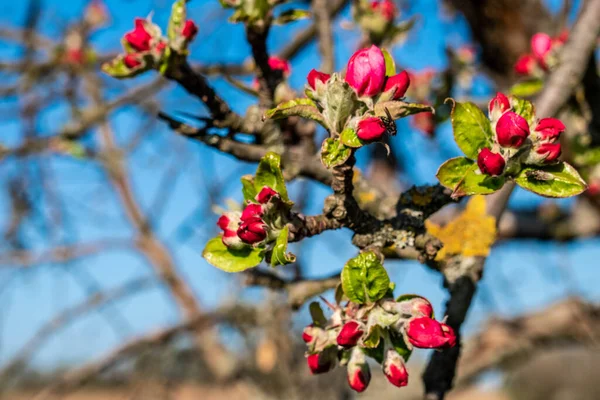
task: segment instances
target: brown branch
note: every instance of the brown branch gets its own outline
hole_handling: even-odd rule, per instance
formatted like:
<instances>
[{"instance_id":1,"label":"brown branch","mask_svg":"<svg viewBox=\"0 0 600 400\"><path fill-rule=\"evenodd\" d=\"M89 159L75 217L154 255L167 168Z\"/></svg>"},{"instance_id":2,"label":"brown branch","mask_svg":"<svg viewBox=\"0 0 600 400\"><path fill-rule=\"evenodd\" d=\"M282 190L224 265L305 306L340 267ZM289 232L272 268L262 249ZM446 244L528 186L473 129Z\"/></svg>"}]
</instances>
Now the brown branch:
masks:
<instances>
[{"instance_id":1,"label":"brown branch","mask_svg":"<svg viewBox=\"0 0 600 400\"><path fill-rule=\"evenodd\" d=\"M485 258L471 258L448 264L443 271L450 296L446 308L447 323L457 332L457 345L453 348L433 354L423 375L423 380L425 385L426 399L443 400L447 392L451 389L461 348L460 329L465 318L476 289L476 283L482 274ZM600 32L600 0L585 3L562 54L562 62L551 75L542 93L536 102L538 117L551 116L556 115L565 104L581 80ZM514 186L512 182L495 194L488 197L487 212L499 221L506 207Z\"/></svg>"},{"instance_id":2,"label":"brown branch","mask_svg":"<svg viewBox=\"0 0 600 400\"><path fill-rule=\"evenodd\" d=\"M554 343L572 342L596 345L600 335L600 306L589 304L577 298L571 298L554 304L541 311L511 319L493 319L486 323L481 332L467 341L463 355L460 360L458 377L459 384L467 384L487 370L508 365L537 350L547 348Z\"/></svg>"},{"instance_id":3,"label":"brown branch","mask_svg":"<svg viewBox=\"0 0 600 400\"><path fill-rule=\"evenodd\" d=\"M331 22L332 18L327 7L328 1L326 0L313 0L312 7L316 27L318 35L318 45L321 56L321 71L328 73L333 73L335 68L334 63L333 35L332 31Z\"/></svg>"}]
</instances>

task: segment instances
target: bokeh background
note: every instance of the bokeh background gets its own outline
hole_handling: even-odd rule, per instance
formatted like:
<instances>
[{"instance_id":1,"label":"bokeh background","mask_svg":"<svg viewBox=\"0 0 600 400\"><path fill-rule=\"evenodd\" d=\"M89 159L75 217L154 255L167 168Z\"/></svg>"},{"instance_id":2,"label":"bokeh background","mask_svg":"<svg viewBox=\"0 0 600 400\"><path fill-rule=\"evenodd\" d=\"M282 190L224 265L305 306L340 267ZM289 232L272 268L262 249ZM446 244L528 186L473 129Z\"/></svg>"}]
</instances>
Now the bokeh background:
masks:
<instances>
[{"instance_id":1,"label":"bokeh background","mask_svg":"<svg viewBox=\"0 0 600 400\"><path fill-rule=\"evenodd\" d=\"M97 126L88 126L80 141L85 155L78 157L54 151L15 155L13 153L0 160L0 370L25 352L28 356L8 373L4 368L1 392L6 398L25 398L63 371L97 360L121 344L181 321L182 315L146 258L131 244L136 232L97 157L100 152ZM159 109L195 123L194 117L207 115L202 104L173 83L155 84L156 74L149 73L133 80L117 81L99 73L97 63L83 74L96 74L106 99L114 99L143 85L156 85L143 100L113 108L106 118L122 153L135 199L155 234L168 250L181 276L191 287L203 310L237 307L238 312L271 316L275 327L219 325L219 339L249 370L227 384L216 382L185 356L191 342L184 338L144 351L131 360L101 375L78 393L99 391L104 398L178 398L149 396L139 386L152 386L152 396L175 396L183 385L202 387L189 398L350 398L347 390L319 392L323 387L343 387L343 375L328 379L306 378L299 332L310 321L306 304L295 312L284 311L285 292L246 285L244 276L226 274L212 267L200 256L205 242L216 234L217 212L231 202L241 202L239 177L254 171L254 166L177 135L154 117ZM0 146L17 148L33 138L56 136L77 117L79 111L93 107L79 72L53 67L27 76L27 68L47 61L54 45L61 43L69 27L81 21L87 2L82 0L0 1ZM481 332L490 318L509 318L549 309L560 300L578 298L587 305L600 302L600 243L595 232L557 241L556 237L505 237L493 247L464 329L467 338ZM473 43L471 28L461 13L440 0L398 1L402 19L416 19L404 41L390 49L398 65L417 73L426 69L442 72L449 66L449 50L474 46L474 69L464 84L452 88L452 96L484 103L496 90L497 81L479 66L480 49ZM398 135L391 140L392 155L396 161L390 185L402 188L436 182L435 171L444 160L459 155L449 122L440 122L433 137L420 132L408 118L398 122ZM215 0L194 0L189 3L189 15L200 27L197 39L191 44L191 62L195 65L241 64L251 56L242 25L226 22L230 13ZM349 231L328 232L291 247L300 264L280 271L283 277L325 278L339 271L346 260L356 254ZM89 44L98 59L120 51L120 37L131 28L134 17L153 14L153 21L165 27L172 3L167 0L105 0L109 21L91 34ZM441 275L413 260L391 260L385 263L397 293L416 293L427 297L441 316L446 297ZM550 201L519 190L510 200L511 216L567 213L576 206L575 200ZM334 20L335 62L338 71L357 48L362 33L353 25L349 5ZM320 212L328 187L303 179L291 183L292 196L307 215ZM493 369L477 378L475 399L499 395L523 363ZM290 352L296 353L298 367L288 368L282 388L261 388L282 354L273 350L278 336L287 335ZM300 93L308 71L321 63L314 41L291 58L292 71L288 83ZM234 110L243 114L256 100L220 76L209 76L210 82ZM309 25L311 20L273 27L267 46L275 53ZM565 349L577 345L575 339L558 347L532 352L532 357L551 357L542 364L561 367L573 354ZM124 291L113 299L74 315L67 315L92 296L117 290ZM419 370L428 357L427 352L415 354L409 364L413 385L419 385ZM389 398L403 393L377 384L360 398ZM44 40L33 51L19 35L29 27ZM600 365L593 344L573 364ZM365 173L373 169L374 154L363 148L358 164ZM543 1L551 16L565 11L562 0ZM567 20L573 22L581 1L571 1ZM235 79L250 85L253 74L239 75ZM308 2L290 2L290 7L309 9ZM65 320L49 327L47 323L61 313ZM122 388L123 397L117 397L106 385ZM562 399L594 399L590 393ZM406 388L406 399L419 391Z\"/></svg>"}]
</instances>

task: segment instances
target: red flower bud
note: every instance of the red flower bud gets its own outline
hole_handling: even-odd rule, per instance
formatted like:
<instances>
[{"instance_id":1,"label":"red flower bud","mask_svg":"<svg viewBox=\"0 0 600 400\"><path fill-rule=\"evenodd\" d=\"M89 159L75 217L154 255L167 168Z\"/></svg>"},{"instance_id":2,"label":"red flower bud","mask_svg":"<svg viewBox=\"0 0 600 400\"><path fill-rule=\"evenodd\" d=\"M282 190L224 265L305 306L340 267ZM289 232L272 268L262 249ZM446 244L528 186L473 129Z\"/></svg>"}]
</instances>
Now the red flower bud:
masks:
<instances>
[{"instance_id":1,"label":"red flower bud","mask_svg":"<svg viewBox=\"0 0 600 400\"><path fill-rule=\"evenodd\" d=\"M393 349L388 349L386 352L383 364L383 370L384 374L390 383L398 387L402 387L408 385L408 373L405 366L401 356Z\"/></svg>"},{"instance_id":2,"label":"red flower bud","mask_svg":"<svg viewBox=\"0 0 600 400\"><path fill-rule=\"evenodd\" d=\"M150 50L150 43L152 39L151 34L147 31L145 27L146 21L140 18L135 18L135 26L134 30L130 32L125 34L125 40L131 47L137 51L144 52Z\"/></svg>"},{"instance_id":3,"label":"red flower bud","mask_svg":"<svg viewBox=\"0 0 600 400\"><path fill-rule=\"evenodd\" d=\"M222 215L218 220L217 225L223 230L222 241L227 247L234 248L241 248L245 246L245 245L238 236L237 232L240 220L239 217L239 213L230 212Z\"/></svg>"},{"instance_id":4,"label":"red flower bud","mask_svg":"<svg viewBox=\"0 0 600 400\"><path fill-rule=\"evenodd\" d=\"M553 141L557 139L562 132L566 129L564 124L560 120L553 118L545 118L540 120L534 130L539 133L540 137L544 140L548 140Z\"/></svg>"},{"instance_id":5,"label":"red flower bud","mask_svg":"<svg viewBox=\"0 0 600 400\"><path fill-rule=\"evenodd\" d=\"M394 20L397 13L397 9L396 6L392 0L385 0L381 1L371 1L371 7L375 12L380 12L383 16L388 22L392 22Z\"/></svg>"},{"instance_id":6,"label":"red flower bud","mask_svg":"<svg viewBox=\"0 0 600 400\"><path fill-rule=\"evenodd\" d=\"M496 125L496 131L498 143L504 147L510 147L517 148L521 146L530 133L529 126L526 119L512 111L508 111L500 117Z\"/></svg>"},{"instance_id":7,"label":"red flower bud","mask_svg":"<svg viewBox=\"0 0 600 400\"><path fill-rule=\"evenodd\" d=\"M520 57L515 64L514 69L517 74L526 76L531 75L536 65L536 60L531 54L527 54Z\"/></svg>"},{"instance_id":8,"label":"red flower bud","mask_svg":"<svg viewBox=\"0 0 600 400\"><path fill-rule=\"evenodd\" d=\"M505 161L502 155L493 152L487 148L483 148L480 152L477 159L477 163L479 168L482 173L493 176L498 176L502 174L504 170L505 165Z\"/></svg>"},{"instance_id":9,"label":"red flower bud","mask_svg":"<svg viewBox=\"0 0 600 400\"><path fill-rule=\"evenodd\" d=\"M388 90L395 89L393 99L398 100L404 96L410 84L410 79L409 74L405 71L403 71L398 74L387 78L384 88L384 91L387 92Z\"/></svg>"},{"instance_id":10,"label":"red flower bud","mask_svg":"<svg viewBox=\"0 0 600 400\"><path fill-rule=\"evenodd\" d=\"M139 59L137 54L126 54L123 59L123 61L127 68L132 69L133 69L141 65L142 63Z\"/></svg>"},{"instance_id":11,"label":"red flower bud","mask_svg":"<svg viewBox=\"0 0 600 400\"><path fill-rule=\"evenodd\" d=\"M377 140L381 138L387 129L384 123L380 118L376 117L368 117L364 119L359 121L358 124L357 136L362 140L368 141Z\"/></svg>"},{"instance_id":12,"label":"red flower bud","mask_svg":"<svg viewBox=\"0 0 600 400\"><path fill-rule=\"evenodd\" d=\"M510 102L508 98L502 93L498 92L494 98L490 102L488 108L490 117L496 114L498 118L503 113L511 108Z\"/></svg>"},{"instance_id":13,"label":"red flower bud","mask_svg":"<svg viewBox=\"0 0 600 400\"><path fill-rule=\"evenodd\" d=\"M254 244L262 241L266 238L267 234L265 229L265 225L262 219L258 217L251 217L242 222L237 230L237 234L242 241L248 244Z\"/></svg>"},{"instance_id":14,"label":"red flower bud","mask_svg":"<svg viewBox=\"0 0 600 400\"><path fill-rule=\"evenodd\" d=\"M597 196L599 193L600 195L600 182L596 181L594 181L589 184L587 191L591 196Z\"/></svg>"},{"instance_id":15,"label":"red flower bud","mask_svg":"<svg viewBox=\"0 0 600 400\"><path fill-rule=\"evenodd\" d=\"M309 73L307 77L307 80L310 87L314 90L316 89L316 82L319 81L323 83L325 83L329 80L330 76L331 75L315 70L317 69L312 69Z\"/></svg>"},{"instance_id":16,"label":"red flower bud","mask_svg":"<svg viewBox=\"0 0 600 400\"><path fill-rule=\"evenodd\" d=\"M561 154L561 147L560 143L543 143L536 149L536 153L544 157L543 162L550 163L556 161Z\"/></svg>"},{"instance_id":17,"label":"red flower bud","mask_svg":"<svg viewBox=\"0 0 600 400\"><path fill-rule=\"evenodd\" d=\"M268 202L272 197L280 195L276 191L270 188L271 187L264 186L255 198L260 204L264 204Z\"/></svg>"},{"instance_id":18,"label":"red flower bud","mask_svg":"<svg viewBox=\"0 0 600 400\"><path fill-rule=\"evenodd\" d=\"M268 63L271 69L277 71L277 70L282 71L282 72L284 76L288 76L290 74L291 70L290 63L286 60L273 56L269 58Z\"/></svg>"},{"instance_id":19,"label":"red flower bud","mask_svg":"<svg viewBox=\"0 0 600 400\"><path fill-rule=\"evenodd\" d=\"M359 50L349 59L345 80L356 92L360 96L367 96L371 97L378 94L384 85L386 68L385 61L382 51L374 45L369 48Z\"/></svg>"},{"instance_id":20,"label":"red flower bud","mask_svg":"<svg viewBox=\"0 0 600 400\"><path fill-rule=\"evenodd\" d=\"M420 348L445 348L454 346L456 342L456 337L452 329L448 326L428 317L421 317L417 318L414 318L409 321L406 331L409 342L414 346Z\"/></svg>"},{"instance_id":21,"label":"red flower bud","mask_svg":"<svg viewBox=\"0 0 600 400\"><path fill-rule=\"evenodd\" d=\"M198 32L198 28L196 24L191 20L186 20L184 24L184 26L182 30L182 36L188 41L192 41Z\"/></svg>"},{"instance_id":22,"label":"red flower bud","mask_svg":"<svg viewBox=\"0 0 600 400\"><path fill-rule=\"evenodd\" d=\"M543 64L545 63L545 59L548 54L551 50L552 46L552 38L548 35L544 33L536 33L531 39L531 46L532 52L534 57Z\"/></svg>"},{"instance_id":23,"label":"red flower bud","mask_svg":"<svg viewBox=\"0 0 600 400\"><path fill-rule=\"evenodd\" d=\"M256 217L260 218L262 216L263 212L262 205L258 204L250 204L245 207L245 208L242 213L241 217L241 221L245 221L250 219Z\"/></svg>"},{"instance_id":24,"label":"red flower bud","mask_svg":"<svg viewBox=\"0 0 600 400\"><path fill-rule=\"evenodd\" d=\"M558 45L564 45L568 39L569 35L569 33L567 30L563 30L558 36L553 39L553 43L552 44L553 46Z\"/></svg>"},{"instance_id":25,"label":"red flower bud","mask_svg":"<svg viewBox=\"0 0 600 400\"><path fill-rule=\"evenodd\" d=\"M344 324L340 332L337 337L337 344L343 347L349 348L355 346L362 335L363 335L364 331L359 323L355 321L350 321Z\"/></svg>"},{"instance_id":26,"label":"red flower bud","mask_svg":"<svg viewBox=\"0 0 600 400\"><path fill-rule=\"evenodd\" d=\"M313 339L314 338L312 334L311 336L313 325L311 324L304 328L302 335L302 338L305 343L310 343Z\"/></svg>"},{"instance_id":27,"label":"red flower bud","mask_svg":"<svg viewBox=\"0 0 600 400\"><path fill-rule=\"evenodd\" d=\"M335 365L336 357L335 359L336 350L330 347L326 349L320 353L312 354L308 355L307 359L307 363L312 374L318 374L327 372L331 370Z\"/></svg>"},{"instance_id":28,"label":"red flower bud","mask_svg":"<svg viewBox=\"0 0 600 400\"><path fill-rule=\"evenodd\" d=\"M433 315L433 308L431 304L427 299L421 297L418 297L411 299L412 303L412 308L416 315L420 315L430 317Z\"/></svg>"},{"instance_id":29,"label":"red flower bud","mask_svg":"<svg viewBox=\"0 0 600 400\"><path fill-rule=\"evenodd\" d=\"M347 373L347 377L349 386L355 391L360 393L364 391L368 386L370 382L371 378L370 368L366 360L364 355L361 350L356 350L360 352L357 357L354 357L354 353L348 364Z\"/></svg>"}]
</instances>

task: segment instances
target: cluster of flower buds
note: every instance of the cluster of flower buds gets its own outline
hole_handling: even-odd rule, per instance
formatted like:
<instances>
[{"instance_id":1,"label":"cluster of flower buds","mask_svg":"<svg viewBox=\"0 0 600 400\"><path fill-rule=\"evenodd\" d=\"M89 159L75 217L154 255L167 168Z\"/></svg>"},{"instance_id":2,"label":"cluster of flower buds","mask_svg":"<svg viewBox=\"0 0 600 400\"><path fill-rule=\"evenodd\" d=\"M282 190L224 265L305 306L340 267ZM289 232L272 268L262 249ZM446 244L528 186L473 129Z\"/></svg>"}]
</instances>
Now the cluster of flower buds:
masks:
<instances>
[{"instance_id":1,"label":"cluster of flower buds","mask_svg":"<svg viewBox=\"0 0 600 400\"><path fill-rule=\"evenodd\" d=\"M517 74L524 76L531 76L540 77L546 72L554 67L558 61L558 54L568 37L568 32L564 30L561 34L554 38L545 33L536 33L531 39L531 52L520 57L515 64L514 69Z\"/></svg>"},{"instance_id":2,"label":"cluster of flower buds","mask_svg":"<svg viewBox=\"0 0 600 400\"><path fill-rule=\"evenodd\" d=\"M362 392L368 387L371 375L367 357L371 357L381 364L384 374L390 383L399 388L408 385L408 373L405 364L413 348L444 349L455 345L456 337L451 327L434 319L432 306L425 298L413 295L401 296L398 300L386 298L369 305L361 305L350 302L344 307L332 305L333 313L328 321L315 321L304 329L302 338L309 348L306 355L308 367L313 374L325 373L333 369L338 363L347 368L348 385L355 391Z\"/></svg>"},{"instance_id":3,"label":"cluster of flower buds","mask_svg":"<svg viewBox=\"0 0 600 400\"><path fill-rule=\"evenodd\" d=\"M364 0L354 2L353 13L354 19L361 28L369 37L371 43L381 43L385 40L394 41L395 37L401 30L396 28L395 21L399 13L396 5L393 0L376 0L372 1Z\"/></svg>"},{"instance_id":4,"label":"cluster of flower buds","mask_svg":"<svg viewBox=\"0 0 600 400\"><path fill-rule=\"evenodd\" d=\"M106 5L103 0L90 0L85 9L84 14L84 20L87 25L91 28L96 28L105 25L108 21L110 17Z\"/></svg>"},{"instance_id":5,"label":"cluster of flower buds","mask_svg":"<svg viewBox=\"0 0 600 400\"><path fill-rule=\"evenodd\" d=\"M370 3L371 8L375 14L379 14L383 17L386 22L392 23L398 14L398 10L393 0L380 0L382 1L375 0Z\"/></svg>"},{"instance_id":6,"label":"cluster of flower buds","mask_svg":"<svg viewBox=\"0 0 600 400\"><path fill-rule=\"evenodd\" d=\"M111 76L119 78L127 78L153 68L162 70L170 58L168 56L173 53L187 54L187 47L198 33L198 28L192 20L182 20L177 24L177 18L181 18L183 3L179 1L174 4L168 34L168 38L163 36L160 27L152 22L150 18L145 19L139 18L134 19L134 29L126 33L121 40L125 53L108 62L103 65L103 70Z\"/></svg>"},{"instance_id":7,"label":"cluster of flower buds","mask_svg":"<svg viewBox=\"0 0 600 400\"><path fill-rule=\"evenodd\" d=\"M380 102L398 100L403 98L410 84L410 79L406 70L392 76L386 76L386 63L384 55L381 49L375 46L359 50L353 54L348 63L344 81L355 94L358 100L349 106L349 114L338 129L345 127L349 127L356 131L358 138L367 142L380 140L385 133L390 131L390 122L388 118L375 116L371 111L375 103ZM343 87L341 79L337 74L330 75L313 69L308 73L307 80L308 84L307 91L308 96L317 101L325 116L340 114L333 111L340 105L348 102L348 94ZM347 117L352 117L347 125L346 124Z\"/></svg>"},{"instance_id":8,"label":"cluster of flower buds","mask_svg":"<svg viewBox=\"0 0 600 400\"><path fill-rule=\"evenodd\" d=\"M480 171L485 174L493 176L502 175L507 170L515 170L521 163L531 165L541 165L556 162L561 153L561 147L558 141L561 133L565 131L565 126L560 120L553 118L545 118L538 121L533 115L528 119L524 116L517 113L514 104L515 99L510 99L502 93L498 93L489 103L489 115L495 140L491 148L484 148L480 150L477 161Z\"/></svg>"},{"instance_id":9,"label":"cluster of flower buds","mask_svg":"<svg viewBox=\"0 0 600 400\"><path fill-rule=\"evenodd\" d=\"M218 220L217 225L223 230L222 241L228 248L235 249L240 249L249 246L258 246L274 238L280 229L281 222L277 207L281 200L279 193L269 187L265 186L255 197L256 203L248 203L242 212L229 212L222 214Z\"/></svg>"}]
</instances>

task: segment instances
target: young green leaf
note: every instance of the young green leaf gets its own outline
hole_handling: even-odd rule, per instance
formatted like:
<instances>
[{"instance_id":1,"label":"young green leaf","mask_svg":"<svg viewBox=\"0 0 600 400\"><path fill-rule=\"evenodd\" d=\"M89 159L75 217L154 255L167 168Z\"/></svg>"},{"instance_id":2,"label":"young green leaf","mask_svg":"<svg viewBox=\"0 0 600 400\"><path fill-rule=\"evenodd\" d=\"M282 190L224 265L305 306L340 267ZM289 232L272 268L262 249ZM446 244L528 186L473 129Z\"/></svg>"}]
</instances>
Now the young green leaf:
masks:
<instances>
[{"instance_id":1,"label":"young green leaf","mask_svg":"<svg viewBox=\"0 0 600 400\"><path fill-rule=\"evenodd\" d=\"M534 193L547 197L554 197L561 198L575 196L581 193L587 189L587 185L576 170L569 163L561 162L557 164L537 167L530 166L523 168L515 179L516 183L523 188Z\"/></svg>"},{"instance_id":2,"label":"young green leaf","mask_svg":"<svg viewBox=\"0 0 600 400\"><path fill-rule=\"evenodd\" d=\"M390 281L385 269L377 257L374 252L365 252L349 260L344 267L341 274L341 281L344 292L351 301L361 304L374 302L384 297L388 290Z\"/></svg>"},{"instance_id":3,"label":"young green leaf","mask_svg":"<svg viewBox=\"0 0 600 400\"><path fill-rule=\"evenodd\" d=\"M408 361L412 352L412 350L409 346L405 341L403 335L395 331L391 330L390 329L389 334L390 340L393 346L398 353L403 357L404 361Z\"/></svg>"},{"instance_id":4,"label":"young green leaf","mask_svg":"<svg viewBox=\"0 0 600 400\"><path fill-rule=\"evenodd\" d=\"M276 17L272 22L276 25L282 25L302 19L306 19L311 17L311 13L307 10L295 9L291 9L283 12Z\"/></svg>"},{"instance_id":5,"label":"young green leaf","mask_svg":"<svg viewBox=\"0 0 600 400\"><path fill-rule=\"evenodd\" d=\"M386 71L385 75L389 77L392 76L396 75L396 69L395 62L393 58L389 52L385 49L381 49L382 52L384 57L385 63Z\"/></svg>"},{"instance_id":6,"label":"young green leaf","mask_svg":"<svg viewBox=\"0 0 600 400\"><path fill-rule=\"evenodd\" d=\"M282 103L281 103L276 107L267 111L265 114L265 118L270 119L279 119L286 118L290 116L300 116L304 118L311 119L317 122L327 129L329 128L322 114L321 114L312 99L304 98L299 98Z\"/></svg>"},{"instance_id":7,"label":"young green leaf","mask_svg":"<svg viewBox=\"0 0 600 400\"><path fill-rule=\"evenodd\" d=\"M379 117L387 117L386 109L390 112L391 116L394 120L415 114L423 112L434 112L434 108L428 105L416 103L408 103L401 101L382 101L375 104L374 109L375 115Z\"/></svg>"},{"instance_id":8,"label":"young green leaf","mask_svg":"<svg viewBox=\"0 0 600 400\"><path fill-rule=\"evenodd\" d=\"M278 237L277 237L275 245L272 251L271 260L271 266L275 267L279 265L284 265L292 263L296 261L296 256L291 253L287 253L288 237L289 230L286 225L281 231Z\"/></svg>"},{"instance_id":9,"label":"young green leaf","mask_svg":"<svg viewBox=\"0 0 600 400\"><path fill-rule=\"evenodd\" d=\"M184 25L186 17L186 0L178 0L173 3L170 18L168 23L167 36L170 41L175 41L179 37Z\"/></svg>"},{"instance_id":10,"label":"young green leaf","mask_svg":"<svg viewBox=\"0 0 600 400\"><path fill-rule=\"evenodd\" d=\"M340 140L331 138L326 138L322 145L321 152L321 159L324 165L329 168L335 167L341 165L347 161L351 154L352 150L341 143Z\"/></svg>"},{"instance_id":11,"label":"young green leaf","mask_svg":"<svg viewBox=\"0 0 600 400\"><path fill-rule=\"evenodd\" d=\"M481 149L485 147L490 147L493 135L490 122L480 109L474 103L468 102L464 103L454 102L454 106L451 113L451 118L455 141L459 147L467 157L473 160L477 159L478 154Z\"/></svg>"},{"instance_id":12,"label":"young green leaf","mask_svg":"<svg viewBox=\"0 0 600 400\"><path fill-rule=\"evenodd\" d=\"M209 240L204 249L202 255L210 264L226 272L239 272L257 266L264 259L264 250L257 248L248 247L240 250L231 249L224 245L220 236L219 236Z\"/></svg>"},{"instance_id":13,"label":"young green leaf","mask_svg":"<svg viewBox=\"0 0 600 400\"><path fill-rule=\"evenodd\" d=\"M474 162L464 157L458 157L449 160L442 164L438 170L436 176L442 185L454 191L453 196L456 198L469 195L480 194L490 194L500 189L503 185L505 180L504 177L494 177L487 175L478 173L478 167Z\"/></svg>"},{"instance_id":14,"label":"young green leaf","mask_svg":"<svg viewBox=\"0 0 600 400\"><path fill-rule=\"evenodd\" d=\"M254 179L252 175L245 175L240 178L242 185L242 193L245 201L250 202L256 202L255 198L258 193L254 183Z\"/></svg>"},{"instance_id":15,"label":"young green leaf","mask_svg":"<svg viewBox=\"0 0 600 400\"><path fill-rule=\"evenodd\" d=\"M323 310L318 302L311 302L309 306L309 311L314 325L317 326L322 327L326 326L327 322L327 318L326 320Z\"/></svg>"},{"instance_id":16,"label":"young green leaf","mask_svg":"<svg viewBox=\"0 0 600 400\"><path fill-rule=\"evenodd\" d=\"M542 90L544 85L544 81L538 78L528 80L517 83L510 88L510 94L521 97L528 97L532 96L536 94L541 90Z\"/></svg>"},{"instance_id":17,"label":"young green leaf","mask_svg":"<svg viewBox=\"0 0 600 400\"><path fill-rule=\"evenodd\" d=\"M358 137L355 130L351 128L347 128L342 131L339 138L341 143L348 147L355 148L359 148L364 145L363 141Z\"/></svg>"},{"instance_id":18,"label":"young green leaf","mask_svg":"<svg viewBox=\"0 0 600 400\"><path fill-rule=\"evenodd\" d=\"M476 164L471 160L465 157L457 157L446 161L439 168L436 174L436 176L442 185L447 188L454 190L454 189L464 177L469 170Z\"/></svg>"},{"instance_id":19,"label":"young green leaf","mask_svg":"<svg viewBox=\"0 0 600 400\"><path fill-rule=\"evenodd\" d=\"M530 101L512 96L510 96L510 101L515 113L525 118L528 124L532 124L535 119L535 109L533 105Z\"/></svg>"},{"instance_id":20,"label":"young green leaf","mask_svg":"<svg viewBox=\"0 0 600 400\"><path fill-rule=\"evenodd\" d=\"M285 183L280 166L281 160L279 155L273 152L269 152L260 160L254 180L254 186L257 193L265 186L269 187L278 192L281 197L284 201L288 202L289 200Z\"/></svg>"}]
</instances>

